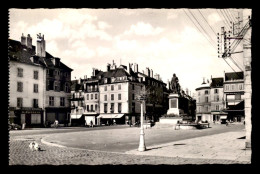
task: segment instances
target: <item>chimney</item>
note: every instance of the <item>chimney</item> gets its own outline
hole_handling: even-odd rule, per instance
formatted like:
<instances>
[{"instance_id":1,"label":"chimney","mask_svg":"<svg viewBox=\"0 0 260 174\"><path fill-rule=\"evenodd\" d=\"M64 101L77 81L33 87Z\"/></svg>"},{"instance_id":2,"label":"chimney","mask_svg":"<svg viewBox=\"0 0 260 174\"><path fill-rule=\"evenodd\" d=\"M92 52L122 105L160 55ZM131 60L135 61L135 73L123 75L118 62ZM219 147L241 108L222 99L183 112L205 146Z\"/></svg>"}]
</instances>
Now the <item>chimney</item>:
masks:
<instances>
[{"instance_id":1,"label":"chimney","mask_svg":"<svg viewBox=\"0 0 260 174\"><path fill-rule=\"evenodd\" d=\"M45 46L44 34L42 37L40 32L38 35L37 33L37 53L36 51L37 56L42 57L46 57Z\"/></svg>"},{"instance_id":2,"label":"chimney","mask_svg":"<svg viewBox=\"0 0 260 174\"><path fill-rule=\"evenodd\" d=\"M137 73L138 73L138 64L136 62L134 65L134 72Z\"/></svg>"},{"instance_id":3,"label":"chimney","mask_svg":"<svg viewBox=\"0 0 260 174\"><path fill-rule=\"evenodd\" d=\"M95 77L100 71L101 70L95 69L94 74Z\"/></svg>"},{"instance_id":4,"label":"chimney","mask_svg":"<svg viewBox=\"0 0 260 174\"><path fill-rule=\"evenodd\" d=\"M156 80L159 80L159 74L155 74L154 77Z\"/></svg>"},{"instance_id":5,"label":"chimney","mask_svg":"<svg viewBox=\"0 0 260 174\"><path fill-rule=\"evenodd\" d=\"M93 68L92 75L94 78L95 74L95 68Z\"/></svg>"},{"instance_id":6,"label":"chimney","mask_svg":"<svg viewBox=\"0 0 260 174\"><path fill-rule=\"evenodd\" d=\"M111 69L116 69L116 65L114 61L114 59L111 66Z\"/></svg>"},{"instance_id":7,"label":"chimney","mask_svg":"<svg viewBox=\"0 0 260 174\"><path fill-rule=\"evenodd\" d=\"M32 38L29 33L27 36L27 47L31 49L32 49Z\"/></svg>"},{"instance_id":8,"label":"chimney","mask_svg":"<svg viewBox=\"0 0 260 174\"><path fill-rule=\"evenodd\" d=\"M150 73L150 75L153 79L153 70L151 68Z\"/></svg>"},{"instance_id":9,"label":"chimney","mask_svg":"<svg viewBox=\"0 0 260 174\"><path fill-rule=\"evenodd\" d=\"M26 38L23 34L22 32L21 41L21 45L27 46L26 45Z\"/></svg>"},{"instance_id":10,"label":"chimney","mask_svg":"<svg viewBox=\"0 0 260 174\"><path fill-rule=\"evenodd\" d=\"M80 84L81 83L81 79L80 77L77 81L77 84Z\"/></svg>"},{"instance_id":11,"label":"chimney","mask_svg":"<svg viewBox=\"0 0 260 174\"><path fill-rule=\"evenodd\" d=\"M129 65L127 69L127 71L130 75L131 69L132 64L130 64L129 62Z\"/></svg>"},{"instance_id":12,"label":"chimney","mask_svg":"<svg viewBox=\"0 0 260 174\"><path fill-rule=\"evenodd\" d=\"M149 78L150 76L150 71L148 67L146 67L146 74Z\"/></svg>"},{"instance_id":13,"label":"chimney","mask_svg":"<svg viewBox=\"0 0 260 174\"><path fill-rule=\"evenodd\" d=\"M87 79L87 75L84 75L84 79Z\"/></svg>"},{"instance_id":14,"label":"chimney","mask_svg":"<svg viewBox=\"0 0 260 174\"><path fill-rule=\"evenodd\" d=\"M111 66L108 62L107 67L107 71L110 71L110 68Z\"/></svg>"}]
</instances>

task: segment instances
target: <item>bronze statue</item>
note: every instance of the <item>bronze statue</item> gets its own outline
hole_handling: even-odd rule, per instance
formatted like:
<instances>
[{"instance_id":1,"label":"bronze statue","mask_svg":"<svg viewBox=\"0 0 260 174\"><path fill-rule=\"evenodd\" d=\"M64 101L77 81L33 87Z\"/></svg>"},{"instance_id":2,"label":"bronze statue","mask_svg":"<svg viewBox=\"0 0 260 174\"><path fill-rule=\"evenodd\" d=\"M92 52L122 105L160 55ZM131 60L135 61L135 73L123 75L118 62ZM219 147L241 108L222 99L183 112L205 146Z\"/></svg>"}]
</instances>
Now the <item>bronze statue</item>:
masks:
<instances>
[{"instance_id":1,"label":"bronze statue","mask_svg":"<svg viewBox=\"0 0 260 174\"><path fill-rule=\"evenodd\" d=\"M170 90L174 93L179 93L180 91L180 86L178 82L179 82L178 77L174 74L176 73L174 73L170 83Z\"/></svg>"}]
</instances>

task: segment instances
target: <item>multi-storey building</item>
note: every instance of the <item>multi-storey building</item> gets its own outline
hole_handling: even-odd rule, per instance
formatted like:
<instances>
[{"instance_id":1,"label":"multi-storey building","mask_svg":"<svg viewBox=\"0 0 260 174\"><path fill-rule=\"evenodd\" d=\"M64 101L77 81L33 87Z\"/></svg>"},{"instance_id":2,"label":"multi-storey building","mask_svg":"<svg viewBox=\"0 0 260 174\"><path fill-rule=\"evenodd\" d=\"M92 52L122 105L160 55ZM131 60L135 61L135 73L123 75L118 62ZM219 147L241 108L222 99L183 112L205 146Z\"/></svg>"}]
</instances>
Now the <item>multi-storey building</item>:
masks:
<instances>
[{"instance_id":1,"label":"multi-storey building","mask_svg":"<svg viewBox=\"0 0 260 174\"><path fill-rule=\"evenodd\" d=\"M211 111L210 94L211 88L209 83L205 83L204 79L203 82L200 87L196 88L197 95L196 96L196 120L199 121L212 121L211 115Z\"/></svg>"},{"instance_id":2,"label":"multi-storey building","mask_svg":"<svg viewBox=\"0 0 260 174\"><path fill-rule=\"evenodd\" d=\"M10 106L10 115L15 115L16 119L15 123L19 124L26 123L27 126L34 126L36 125L41 126L45 125L47 121L53 123L57 119L61 125L67 123L68 123L70 111L70 103L68 99L70 95L70 75L72 70L60 61L60 58L56 58L45 51L45 44L44 35L39 34L37 38L37 47L32 45L32 39L29 34L26 38L23 34L20 42L9 39L9 48L10 72L9 81L11 82L10 87ZM17 102L14 101L16 98Z\"/></svg>"},{"instance_id":3,"label":"multi-storey building","mask_svg":"<svg viewBox=\"0 0 260 174\"><path fill-rule=\"evenodd\" d=\"M224 111L228 113L227 119L231 121L235 121L242 122L244 119L244 76L243 72L232 72L228 73L225 73L224 87L224 91L225 107Z\"/></svg>"},{"instance_id":4,"label":"multi-storey building","mask_svg":"<svg viewBox=\"0 0 260 174\"><path fill-rule=\"evenodd\" d=\"M137 99L139 95L144 93L148 94L147 97L146 107L144 107L144 112L148 111L147 113L152 115L151 110L154 111L152 108L154 106L156 113L166 112L168 108L164 108L165 104L162 102L168 102L166 86L157 75L157 79L150 75L138 72L138 66L136 63L133 70L131 63L127 66L121 65L118 68L114 62L107 65L107 70L103 72L99 70L94 69L91 78L86 78L86 75L81 81L84 100L83 106L86 108L81 115L84 115L84 119L88 125L91 119L94 124L111 124L115 119L117 123L122 124L129 121L133 123L139 121L141 112L140 103ZM71 92L75 93L80 92L79 88ZM73 118L75 115L76 111L72 111ZM71 88L75 89L75 85ZM154 93L151 92L156 92L156 96Z\"/></svg>"},{"instance_id":5,"label":"multi-storey building","mask_svg":"<svg viewBox=\"0 0 260 174\"><path fill-rule=\"evenodd\" d=\"M30 40L30 35L28 35L28 44L23 39L26 37L22 36L22 43L13 40L9 40L9 103L9 107L10 123L21 124L26 123L27 126L38 126L43 125L44 121L43 112L44 114L44 105L45 101L44 98L45 80L46 70L42 63L43 62L38 62L38 56L31 57L33 54L32 46Z\"/></svg>"},{"instance_id":6,"label":"multi-storey building","mask_svg":"<svg viewBox=\"0 0 260 174\"><path fill-rule=\"evenodd\" d=\"M226 119L227 115L227 113L223 111L224 107L224 98L223 85L223 81L224 81L222 77L218 78L211 78L211 83L210 85L211 89L210 93L211 103L211 116L212 120L216 122L220 122Z\"/></svg>"},{"instance_id":7,"label":"multi-storey building","mask_svg":"<svg viewBox=\"0 0 260 174\"><path fill-rule=\"evenodd\" d=\"M155 121L158 121L160 116L167 112L168 106L168 98L169 92L166 87L166 85L161 79L159 74L157 74L153 75L153 70L148 67L146 67L146 71L141 73L142 72L138 72L138 64L134 64L134 72L138 74L139 82L143 83L144 85L144 90L146 91L147 95L147 99L145 103L145 109L146 113L145 117L147 117Z\"/></svg>"}]
</instances>

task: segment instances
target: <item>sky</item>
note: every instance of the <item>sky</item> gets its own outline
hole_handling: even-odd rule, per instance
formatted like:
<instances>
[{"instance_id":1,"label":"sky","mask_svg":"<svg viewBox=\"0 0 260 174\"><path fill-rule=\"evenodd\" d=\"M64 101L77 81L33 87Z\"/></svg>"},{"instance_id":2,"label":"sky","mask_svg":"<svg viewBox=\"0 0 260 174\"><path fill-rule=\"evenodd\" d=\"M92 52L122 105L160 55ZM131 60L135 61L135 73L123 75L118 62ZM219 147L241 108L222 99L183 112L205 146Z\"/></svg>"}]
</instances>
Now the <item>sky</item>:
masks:
<instances>
[{"instance_id":1,"label":"sky","mask_svg":"<svg viewBox=\"0 0 260 174\"><path fill-rule=\"evenodd\" d=\"M224 77L224 72L243 71L243 60L241 52L233 56L234 63L230 59L226 59L229 65L222 58L218 58L217 47L217 37L216 33L220 33L223 25L227 31L228 29L227 19L236 20L239 9L165 9L9 9L9 38L20 41L22 33L25 35L30 34L33 40L33 45L36 45L37 33L43 34L46 41L46 51L55 57L59 57L63 63L73 69L72 74L72 80L82 78L86 75L90 77L94 68L106 71L106 66L113 61L119 66L120 64L127 65L130 63L138 63L140 73L148 67L153 70L153 74L159 74L164 83L171 79L174 73L179 78L179 82L183 90L187 89L194 94L196 88L200 86L204 77L205 80L216 77ZM237 52L242 50L241 44L236 49Z\"/></svg>"}]
</instances>

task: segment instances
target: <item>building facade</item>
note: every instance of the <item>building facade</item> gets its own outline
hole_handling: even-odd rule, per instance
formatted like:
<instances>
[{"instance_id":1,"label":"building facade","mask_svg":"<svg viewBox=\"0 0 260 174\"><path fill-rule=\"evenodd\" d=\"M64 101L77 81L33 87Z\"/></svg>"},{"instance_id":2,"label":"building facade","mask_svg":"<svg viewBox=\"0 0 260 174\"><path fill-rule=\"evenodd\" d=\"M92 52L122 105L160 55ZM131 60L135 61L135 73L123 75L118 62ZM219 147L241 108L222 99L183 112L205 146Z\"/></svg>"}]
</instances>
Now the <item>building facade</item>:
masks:
<instances>
[{"instance_id":1,"label":"building facade","mask_svg":"<svg viewBox=\"0 0 260 174\"><path fill-rule=\"evenodd\" d=\"M22 124L25 123L27 127L38 126L46 126L47 122L53 123L56 118L61 124L65 124L68 122L70 111L70 103L68 99L70 96L70 74L72 70L60 61L60 58L55 58L47 52L45 50L46 44L44 39L44 35L37 35L37 47L32 45L32 39L28 33L27 37L22 35L21 42L9 39L9 73L10 71L9 80L10 84L9 89L10 102L9 107L10 119L10 123Z\"/></svg>"},{"instance_id":2,"label":"building facade","mask_svg":"<svg viewBox=\"0 0 260 174\"><path fill-rule=\"evenodd\" d=\"M106 71L94 69L91 78L87 78L86 76L78 81L78 88L75 84L71 87L76 91L72 91L72 95L83 91L83 102L82 107L84 108L82 113L76 113L76 108L72 108L72 117L76 117L75 114L82 114L76 118L85 120L87 125L92 120L93 123L98 125L107 124L112 124L114 121L118 124L135 123L140 120L141 107L137 97L146 92L147 96L147 100L144 108L144 112L149 111L148 114L152 115L156 112L150 113L151 108L157 108L154 110L158 113L166 112L168 108L163 109L165 105L163 103L168 101L166 88L166 84L161 81L158 76L157 79L150 75L139 72L137 63L133 68L131 63L127 66L121 64L118 68L114 62L112 64L108 64ZM154 97L151 89L156 89L157 94ZM75 100L72 103L74 106ZM79 105L80 101L76 103Z\"/></svg>"},{"instance_id":3,"label":"building facade","mask_svg":"<svg viewBox=\"0 0 260 174\"><path fill-rule=\"evenodd\" d=\"M196 121L213 121L212 117L211 116L211 108L210 97L211 99L210 92L211 90L210 85L209 83L205 83L204 79L203 82L200 87L196 88Z\"/></svg>"},{"instance_id":4,"label":"building facade","mask_svg":"<svg viewBox=\"0 0 260 174\"><path fill-rule=\"evenodd\" d=\"M227 120L237 122L243 122L245 118L244 107L244 73L242 72L237 72L235 73L231 72L229 73L225 73L224 88L224 89L225 109L223 110L228 113Z\"/></svg>"}]
</instances>

